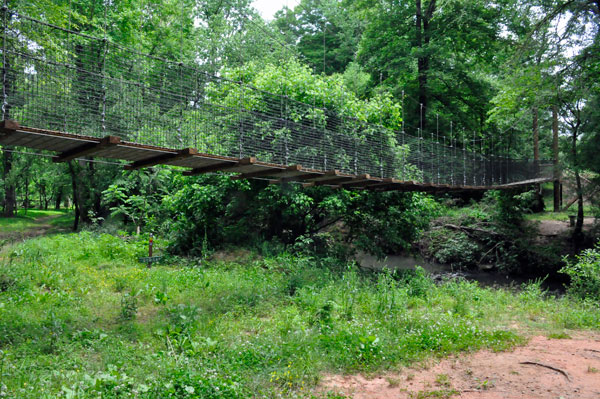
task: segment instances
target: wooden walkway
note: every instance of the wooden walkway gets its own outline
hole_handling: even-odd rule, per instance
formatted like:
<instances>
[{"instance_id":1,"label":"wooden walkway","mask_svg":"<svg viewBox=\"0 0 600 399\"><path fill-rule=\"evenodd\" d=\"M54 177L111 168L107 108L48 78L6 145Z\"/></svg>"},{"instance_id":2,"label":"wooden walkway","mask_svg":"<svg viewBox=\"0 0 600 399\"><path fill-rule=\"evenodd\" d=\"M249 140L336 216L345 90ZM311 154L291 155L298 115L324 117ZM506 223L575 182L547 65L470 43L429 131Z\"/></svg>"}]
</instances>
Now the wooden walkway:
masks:
<instances>
[{"instance_id":1,"label":"wooden walkway","mask_svg":"<svg viewBox=\"0 0 600 399\"><path fill-rule=\"evenodd\" d=\"M491 186L477 186L424 183L387 178L382 179L367 175L356 175L341 173L336 170L325 171L305 168L300 165L283 165L258 161L255 157L245 158L224 157L201 153L192 148L175 149L151 146L124 141L114 135L98 138L21 126L15 121L8 120L0 122L0 145L7 146L24 147L57 153L53 158L53 162L65 162L75 159L92 156L126 161L125 169L133 170L160 165L165 165L184 168L183 175L195 175L214 172L223 172L236 173L231 178L238 179L266 179L272 184L296 182L301 183L304 187L319 186L328 186L336 188L359 189L367 189L377 191L412 191L438 193L450 192L510 189L552 181L552 179L544 178Z\"/></svg>"}]
</instances>

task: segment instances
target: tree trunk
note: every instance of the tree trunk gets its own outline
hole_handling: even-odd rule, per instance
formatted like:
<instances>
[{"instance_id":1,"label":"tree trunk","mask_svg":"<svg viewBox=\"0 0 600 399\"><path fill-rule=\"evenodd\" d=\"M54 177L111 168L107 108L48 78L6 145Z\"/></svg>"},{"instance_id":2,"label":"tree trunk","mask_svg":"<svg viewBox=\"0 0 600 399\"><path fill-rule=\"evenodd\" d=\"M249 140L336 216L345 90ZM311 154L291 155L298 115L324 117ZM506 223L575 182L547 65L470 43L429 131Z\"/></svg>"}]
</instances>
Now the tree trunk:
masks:
<instances>
[{"instance_id":1,"label":"tree trunk","mask_svg":"<svg viewBox=\"0 0 600 399\"><path fill-rule=\"evenodd\" d=\"M558 161L559 161L559 152L558 129L558 112L557 107L555 104L553 107L553 162L554 194L554 212L560 212L560 173Z\"/></svg>"},{"instance_id":2,"label":"tree trunk","mask_svg":"<svg viewBox=\"0 0 600 399\"><path fill-rule=\"evenodd\" d=\"M16 188L14 183L11 178L10 173L12 169L12 153L7 151L3 151L3 176L5 188L4 208L3 215L5 217L11 217L15 215L16 207Z\"/></svg>"},{"instance_id":3,"label":"tree trunk","mask_svg":"<svg viewBox=\"0 0 600 399\"><path fill-rule=\"evenodd\" d=\"M95 218L102 214L102 198L101 191L98 189L99 185L97 181L98 177L95 168L94 162L88 162L89 165L91 189L92 204Z\"/></svg>"},{"instance_id":4,"label":"tree trunk","mask_svg":"<svg viewBox=\"0 0 600 399\"><path fill-rule=\"evenodd\" d=\"M537 173L537 169L539 162L539 140L538 117L538 108L534 107L532 111L533 113L533 154L535 165L536 171Z\"/></svg>"},{"instance_id":5,"label":"tree trunk","mask_svg":"<svg viewBox=\"0 0 600 399\"><path fill-rule=\"evenodd\" d=\"M27 214L27 210L29 209L29 177L27 173L25 176L25 184L24 188L25 192L25 198L23 207L24 209L25 214Z\"/></svg>"},{"instance_id":6,"label":"tree trunk","mask_svg":"<svg viewBox=\"0 0 600 399\"><path fill-rule=\"evenodd\" d=\"M573 239L576 243L580 242L583 238L583 232L582 234L584 217L583 204L583 195L580 175L579 174L578 162L577 157L577 129L573 129L572 140L572 148L571 148L576 181L576 185L578 202L578 209L576 222L575 227L573 233Z\"/></svg>"},{"instance_id":7,"label":"tree trunk","mask_svg":"<svg viewBox=\"0 0 600 399\"><path fill-rule=\"evenodd\" d=\"M44 210L48 210L49 200L48 196L47 195L46 191L44 188L42 199L43 197L44 209Z\"/></svg>"},{"instance_id":8,"label":"tree trunk","mask_svg":"<svg viewBox=\"0 0 600 399\"><path fill-rule=\"evenodd\" d=\"M534 174L533 178L537 178L539 175L539 138L538 115L538 108L534 107L532 110L533 116L533 140ZM535 204L532 211L537 212L543 212L545 208L541 185L537 184L536 186Z\"/></svg>"},{"instance_id":9,"label":"tree trunk","mask_svg":"<svg viewBox=\"0 0 600 399\"><path fill-rule=\"evenodd\" d=\"M63 192L63 188L61 184L58 188L58 191L56 192L55 203L55 210L59 210L61 205Z\"/></svg>"},{"instance_id":10,"label":"tree trunk","mask_svg":"<svg viewBox=\"0 0 600 399\"><path fill-rule=\"evenodd\" d=\"M75 210L75 216L73 226L73 231L77 231L80 219L80 212L78 196L78 188L76 174L73 165L72 161L69 161L69 169L71 177L73 196L73 202Z\"/></svg>"}]
</instances>

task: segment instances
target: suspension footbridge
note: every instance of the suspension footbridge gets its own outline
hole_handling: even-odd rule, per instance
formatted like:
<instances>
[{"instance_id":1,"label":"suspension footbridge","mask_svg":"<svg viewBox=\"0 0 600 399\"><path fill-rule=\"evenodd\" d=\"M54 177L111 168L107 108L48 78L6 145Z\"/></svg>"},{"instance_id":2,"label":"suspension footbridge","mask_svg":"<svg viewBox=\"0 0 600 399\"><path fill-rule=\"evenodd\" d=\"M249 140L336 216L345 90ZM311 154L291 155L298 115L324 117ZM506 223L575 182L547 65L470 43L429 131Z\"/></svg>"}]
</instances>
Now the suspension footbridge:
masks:
<instances>
[{"instance_id":1,"label":"suspension footbridge","mask_svg":"<svg viewBox=\"0 0 600 399\"><path fill-rule=\"evenodd\" d=\"M105 158L126 161L124 168L132 170L161 165L180 167L188 175L216 172L230 172L240 179L262 178L274 183L300 182L306 186L321 185L358 189L444 192L444 191L502 189L554 180L552 162L521 160L475 152L464 143L450 141L449 145L425 138L423 134L411 134L341 114L314 103L303 102L204 71L200 65L188 65L147 54L111 41L56 26L4 8L2 48L2 122L0 126L0 145L31 148L55 153L54 162L65 162L86 157Z\"/></svg>"}]
</instances>

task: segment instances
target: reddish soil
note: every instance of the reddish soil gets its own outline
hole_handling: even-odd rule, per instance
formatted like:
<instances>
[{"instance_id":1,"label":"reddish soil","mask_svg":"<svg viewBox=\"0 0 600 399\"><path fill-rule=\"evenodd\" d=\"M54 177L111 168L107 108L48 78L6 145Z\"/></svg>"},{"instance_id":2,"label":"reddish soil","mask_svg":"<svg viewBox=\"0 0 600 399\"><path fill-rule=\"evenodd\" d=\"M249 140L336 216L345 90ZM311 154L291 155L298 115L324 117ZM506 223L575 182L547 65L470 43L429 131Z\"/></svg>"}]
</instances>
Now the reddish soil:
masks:
<instances>
[{"instance_id":1,"label":"reddish soil","mask_svg":"<svg viewBox=\"0 0 600 399\"><path fill-rule=\"evenodd\" d=\"M360 375L347 376L331 375L325 377L322 385L323 391L331 391L343 394L355 399L451 398L474 399L527 399L531 398L550 399L570 398L587 399L600 399L600 335L587 335L569 339L550 339L540 336L533 337L527 345L508 352L495 352L483 351L445 359L427 367L404 369L401 373L389 374L372 378L366 378ZM539 364L523 364L525 361ZM549 366L559 370L554 370L544 366Z\"/></svg>"}]
</instances>

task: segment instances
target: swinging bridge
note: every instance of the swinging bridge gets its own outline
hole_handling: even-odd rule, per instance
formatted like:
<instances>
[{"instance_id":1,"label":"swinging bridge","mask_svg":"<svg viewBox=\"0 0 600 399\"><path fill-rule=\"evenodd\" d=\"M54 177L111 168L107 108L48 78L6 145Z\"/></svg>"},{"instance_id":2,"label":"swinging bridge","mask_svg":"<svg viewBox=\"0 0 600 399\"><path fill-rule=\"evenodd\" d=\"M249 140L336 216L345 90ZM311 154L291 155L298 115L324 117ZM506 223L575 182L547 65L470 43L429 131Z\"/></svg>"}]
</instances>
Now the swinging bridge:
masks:
<instances>
[{"instance_id":1,"label":"swinging bridge","mask_svg":"<svg viewBox=\"0 0 600 399\"><path fill-rule=\"evenodd\" d=\"M554 180L552 162L521 160L476 152L474 144L469 150L467 141L450 137L449 144L425 136L422 131L412 134L342 115L317 104L297 101L285 95L277 95L243 83L205 72L200 65L187 65L140 52L103 38L95 37L40 21L3 7L2 65L3 95L0 141L2 147L23 147L55 153L54 162L64 162L88 157L103 158L125 161L124 169L132 170L161 165L183 168L185 176L213 172L230 172L240 179L262 178L272 183L298 182L306 186L321 185L357 189L439 192L514 188Z\"/></svg>"}]
</instances>

